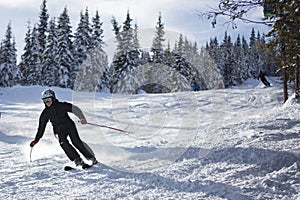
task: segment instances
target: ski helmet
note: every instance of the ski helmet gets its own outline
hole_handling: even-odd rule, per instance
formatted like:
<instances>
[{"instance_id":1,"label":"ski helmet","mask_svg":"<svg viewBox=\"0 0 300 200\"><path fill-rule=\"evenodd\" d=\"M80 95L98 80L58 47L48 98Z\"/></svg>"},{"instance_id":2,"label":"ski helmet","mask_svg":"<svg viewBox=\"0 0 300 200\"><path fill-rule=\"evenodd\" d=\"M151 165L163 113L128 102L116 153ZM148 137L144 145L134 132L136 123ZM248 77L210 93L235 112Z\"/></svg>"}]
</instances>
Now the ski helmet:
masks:
<instances>
[{"instance_id":1,"label":"ski helmet","mask_svg":"<svg viewBox=\"0 0 300 200\"><path fill-rule=\"evenodd\" d=\"M41 99L52 98L52 99L56 99L55 94L56 93L52 90L50 89L46 89L48 90L43 91L41 97Z\"/></svg>"}]
</instances>

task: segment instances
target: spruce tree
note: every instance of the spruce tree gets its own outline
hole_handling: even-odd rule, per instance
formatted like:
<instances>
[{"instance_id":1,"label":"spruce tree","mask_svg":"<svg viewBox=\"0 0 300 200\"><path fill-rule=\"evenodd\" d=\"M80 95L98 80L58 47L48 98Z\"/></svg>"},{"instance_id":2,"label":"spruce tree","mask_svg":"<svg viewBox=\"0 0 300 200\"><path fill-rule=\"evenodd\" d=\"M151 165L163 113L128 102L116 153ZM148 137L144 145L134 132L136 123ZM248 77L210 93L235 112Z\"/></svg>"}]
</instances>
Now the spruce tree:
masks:
<instances>
[{"instance_id":1,"label":"spruce tree","mask_svg":"<svg viewBox=\"0 0 300 200\"><path fill-rule=\"evenodd\" d=\"M186 38L188 37L184 37L183 48L183 54L182 56L187 59L187 61L191 62L189 61L191 61L193 56L192 51L192 47L191 42Z\"/></svg>"},{"instance_id":2,"label":"spruce tree","mask_svg":"<svg viewBox=\"0 0 300 200\"><path fill-rule=\"evenodd\" d=\"M155 28L156 29L154 38L152 42L152 45L151 50L153 53L153 61L156 62L162 62L163 56L164 45L165 37L164 25L162 22L161 12L160 14L159 12L158 20L157 24Z\"/></svg>"},{"instance_id":3,"label":"spruce tree","mask_svg":"<svg viewBox=\"0 0 300 200\"><path fill-rule=\"evenodd\" d=\"M38 46L37 32L36 28L31 29L30 24L30 22L28 22L27 31L25 38L25 45L23 50L24 50L23 54L21 56L21 61L19 65L20 71L22 72L23 78L21 82L22 84L27 85L38 85L42 84L42 67L40 58L39 45Z\"/></svg>"},{"instance_id":4,"label":"spruce tree","mask_svg":"<svg viewBox=\"0 0 300 200\"><path fill-rule=\"evenodd\" d=\"M95 17L92 18L92 29L91 42L92 48L100 47L101 49L103 48L105 44L103 40L103 30L102 28L103 22L101 22L100 18L99 13L100 12L96 11Z\"/></svg>"},{"instance_id":5,"label":"spruce tree","mask_svg":"<svg viewBox=\"0 0 300 200\"><path fill-rule=\"evenodd\" d=\"M46 42L48 26L48 22L49 16L47 8L46 9L47 0L43 0L42 4L40 8L39 21L37 25L37 35L38 45L40 54L40 58L41 62L43 58L43 56L42 56L46 46Z\"/></svg>"},{"instance_id":6,"label":"spruce tree","mask_svg":"<svg viewBox=\"0 0 300 200\"><path fill-rule=\"evenodd\" d=\"M239 85L243 82L242 77L242 68L243 66L241 64L242 56L241 45L241 39L239 33L237 37L237 38L233 45L233 60L234 64L232 73L233 79L233 84L235 85Z\"/></svg>"},{"instance_id":7,"label":"spruce tree","mask_svg":"<svg viewBox=\"0 0 300 200\"><path fill-rule=\"evenodd\" d=\"M133 39L133 49L137 50L140 49L140 45L138 37L138 26L139 25L135 24Z\"/></svg>"},{"instance_id":8,"label":"spruce tree","mask_svg":"<svg viewBox=\"0 0 300 200\"><path fill-rule=\"evenodd\" d=\"M58 67L57 58L58 47L57 40L57 35L56 22L54 17L50 22L49 25L48 35L47 37L45 50L43 56L44 58L42 63L44 72L43 75L43 81L44 85L51 86L59 86L58 73L59 65Z\"/></svg>"},{"instance_id":9,"label":"spruce tree","mask_svg":"<svg viewBox=\"0 0 300 200\"><path fill-rule=\"evenodd\" d=\"M111 21L113 27L114 35L115 33L116 45L116 52L115 52L113 60L117 59L117 58L123 54L122 47L122 45L121 40L122 40L121 33L121 27L116 20L114 16Z\"/></svg>"},{"instance_id":10,"label":"spruce tree","mask_svg":"<svg viewBox=\"0 0 300 200\"><path fill-rule=\"evenodd\" d=\"M41 85L42 83L42 72L40 56L38 39L37 34L37 30L35 26L34 26L32 30L31 36L30 41L31 39L31 43L30 48L31 46L30 53L31 53L30 58L29 65L27 66L28 70L28 72L27 81L29 85Z\"/></svg>"},{"instance_id":11,"label":"spruce tree","mask_svg":"<svg viewBox=\"0 0 300 200\"><path fill-rule=\"evenodd\" d=\"M86 11L84 15L81 10L80 15L80 21L76 30L73 43L74 47L74 58L75 58L78 65L82 64L82 62L86 59L89 49L92 47L91 34L92 31L90 26L89 19L88 8L86 8Z\"/></svg>"},{"instance_id":12,"label":"spruce tree","mask_svg":"<svg viewBox=\"0 0 300 200\"><path fill-rule=\"evenodd\" d=\"M252 77L254 78L258 76L259 72L258 67L257 67L259 64L258 50L257 43L257 39L254 28L252 28L250 37L249 50L249 68L248 70Z\"/></svg>"},{"instance_id":13,"label":"spruce tree","mask_svg":"<svg viewBox=\"0 0 300 200\"><path fill-rule=\"evenodd\" d=\"M142 63L142 60L138 57L140 57L140 51L137 49L135 49L134 38L134 29L133 29L131 24L132 20L130 17L129 11L128 10L126 17L126 18L123 24L123 27L119 26L117 22L114 17L112 20L113 29L115 33L117 45L116 53L113 60L112 66L113 72L112 81L112 85L116 84L121 77L122 76L126 76L128 72Z\"/></svg>"},{"instance_id":14,"label":"spruce tree","mask_svg":"<svg viewBox=\"0 0 300 200\"><path fill-rule=\"evenodd\" d=\"M31 49L32 51L31 33L32 31L30 25L30 21L28 21L27 24L27 30L24 41L25 41L25 45L23 49L23 53L21 56L21 60L19 64L19 68L23 76L22 75L22 79L21 84L25 85L29 85L28 79L29 73L29 67L31 62L32 54Z\"/></svg>"},{"instance_id":15,"label":"spruce tree","mask_svg":"<svg viewBox=\"0 0 300 200\"><path fill-rule=\"evenodd\" d=\"M108 61L107 54L104 52L103 47L104 42L102 41L103 35L103 31L101 27L102 23L101 24L98 12L96 12L96 16L93 19L93 23L91 31L90 30L91 36L90 42L89 44L90 48L89 48L85 58L80 66L80 68L76 78L76 83L75 81L74 89L80 91L103 91L104 88L109 91L109 84L105 85L102 82L102 77L107 75L104 73L108 71ZM85 17L87 23L87 11ZM88 28L87 24L85 29L89 29ZM79 33L81 29L77 29L80 30L76 33ZM86 34L81 34L84 35Z\"/></svg>"},{"instance_id":16,"label":"spruce tree","mask_svg":"<svg viewBox=\"0 0 300 200\"><path fill-rule=\"evenodd\" d=\"M3 50L3 42L1 39L0 46L0 63L3 63L4 61L4 56L3 53L4 55Z\"/></svg>"},{"instance_id":17,"label":"spruce tree","mask_svg":"<svg viewBox=\"0 0 300 200\"><path fill-rule=\"evenodd\" d=\"M211 41L208 43L207 44L205 51L207 51L209 54L211 59L213 59L217 65L218 66L220 66L220 59L221 59L219 47L219 43L217 37L214 38L209 40Z\"/></svg>"},{"instance_id":18,"label":"spruce tree","mask_svg":"<svg viewBox=\"0 0 300 200\"><path fill-rule=\"evenodd\" d=\"M73 44L71 38L73 37L71 28L70 21L67 8L65 7L63 11L58 20L57 34L58 40L58 46L57 59L59 67L58 75L59 85L61 87L65 87L72 88L74 83L77 71L76 70L77 67L74 58Z\"/></svg>"},{"instance_id":19,"label":"spruce tree","mask_svg":"<svg viewBox=\"0 0 300 200\"><path fill-rule=\"evenodd\" d=\"M1 55L0 70L2 75L0 77L0 86L5 87L10 87L17 84L20 80L21 78L21 74L18 67L17 66L17 58L16 60L17 55L16 53L17 51L15 45L15 41L12 34L12 30L11 23L9 22L3 42L1 44Z\"/></svg>"},{"instance_id":20,"label":"spruce tree","mask_svg":"<svg viewBox=\"0 0 300 200\"><path fill-rule=\"evenodd\" d=\"M181 35L180 33L179 38L177 42L177 44L173 51L174 53L180 56L183 56L184 54L184 41L182 33Z\"/></svg>"},{"instance_id":21,"label":"spruce tree","mask_svg":"<svg viewBox=\"0 0 300 200\"><path fill-rule=\"evenodd\" d=\"M124 54L125 54L133 50L135 50L133 44L133 32L132 23L131 25L132 19L130 17L129 11L128 10L126 17L126 19L123 24L122 37L122 46Z\"/></svg>"},{"instance_id":22,"label":"spruce tree","mask_svg":"<svg viewBox=\"0 0 300 200\"><path fill-rule=\"evenodd\" d=\"M222 89L224 88L223 77L221 74L220 70L217 65L214 58L211 56L209 51L207 50L208 46L205 48L201 48L199 56L197 58L195 66L196 68L199 72L200 77L198 78L199 84L203 84L201 86L202 89ZM217 42L216 38L212 40L211 41L213 45L214 46ZM203 79L201 82L201 78Z\"/></svg>"},{"instance_id":23,"label":"spruce tree","mask_svg":"<svg viewBox=\"0 0 300 200\"><path fill-rule=\"evenodd\" d=\"M100 88L102 88L101 89L105 87L104 85L99 85L101 79L108 67L108 62L107 55L100 47L100 46L95 48L88 54L86 59L82 63L75 82L74 89L78 91L87 91L92 92Z\"/></svg>"},{"instance_id":24,"label":"spruce tree","mask_svg":"<svg viewBox=\"0 0 300 200\"><path fill-rule=\"evenodd\" d=\"M223 77L224 77L224 81L225 87L227 87L234 84L234 81L232 76L231 75L234 69L233 70L234 62L232 52L232 44L230 35L227 34L227 30L224 35L224 38L222 43L220 47L221 53L221 60L220 65Z\"/></svg>"},{"instance_id":25,"label":"spruce tree","mask_svg":"<svg viewBox=\"0 0 300 200\"><path fill-rule=\"evenodd\" d=\"M249 53L249 46L247 42L247 41L244 36L242 36L241 47L241 63L240 63L242 67L241 76L243 80L245 80L251 77L252 77L252 76L249 71L250 66Z\"/></svg>"}]
</instances>

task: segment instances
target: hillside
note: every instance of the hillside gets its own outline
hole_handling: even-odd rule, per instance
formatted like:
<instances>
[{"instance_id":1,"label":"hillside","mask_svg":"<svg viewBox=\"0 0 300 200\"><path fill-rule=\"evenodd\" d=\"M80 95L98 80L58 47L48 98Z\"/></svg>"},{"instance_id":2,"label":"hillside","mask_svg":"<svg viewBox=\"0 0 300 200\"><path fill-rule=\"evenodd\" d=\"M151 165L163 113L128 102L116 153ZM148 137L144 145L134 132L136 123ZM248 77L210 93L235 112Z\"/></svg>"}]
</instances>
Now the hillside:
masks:
<instances>
[{"instance_id":1,"label":"hillside","mask_svg":"<svg viewBox=\"0 0 300 200\"><path fill-rule=\"evenodd\" d=\"M71 164L60 148L53 134L51 124L47 127L44 137L32 150L32 163L29 158L30 150L29 143L35 136L39 115L43 108L40 95L45 88L40 86L0 88L0 147L1 151L0 158L0 195L1 199L154 199L203 199L207 200L229 199L233 200L258 199L300 199L300 160L299 105L292 97L283 105L282 88L275 78L268 77L274 86L265 89L262 84L256 80L251 80L238 87L221 90L211 90L195 92L169 93L165 94L115 95L96 93L75 93L68 89L54 88L60 100L72 102L83 110L89 122L111 126L132 131L133 135L94 126L77 124L82 139L92 147L98 159L102 163L86 171L80 170L65 172L62 167Z\"/></svg>"}]
</instances>

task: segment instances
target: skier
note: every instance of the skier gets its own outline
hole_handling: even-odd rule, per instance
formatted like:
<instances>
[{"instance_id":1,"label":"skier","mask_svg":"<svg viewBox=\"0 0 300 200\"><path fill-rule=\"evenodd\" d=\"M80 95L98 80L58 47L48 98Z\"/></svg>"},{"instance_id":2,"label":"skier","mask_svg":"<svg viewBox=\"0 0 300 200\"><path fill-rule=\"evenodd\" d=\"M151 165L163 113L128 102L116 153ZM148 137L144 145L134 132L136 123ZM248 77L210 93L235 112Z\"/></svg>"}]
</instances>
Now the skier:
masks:
<instances>
[{"instance_id":1,"label":"skier","mask_svg":"<svg viewBox=\"0 0 300 200\"><path fill-rule=\"evenodd\" d=\"M37 144L42 137L44 133L46 125L49 120L52 124L54 133L57 138L58 136L59 143L62 148L70 160L74 162L76 166L88 166L82 159L77 151L77 150L87 159L92 161L92 165L97 164L97 161L94 154L84 142L80 138L77 129L73 120L69 117L68 112L74 113L80 120L82 125L87 123L87 122L85 117L82 112L78 107L66 102L60 102L56 99L55 92L49 89L43 92L41 98L45 105L45 107L41 114L39 119L39 123L37 133L34 140L30 144L30 148ZM71 145L67 138L69 136L73 145Z\"/></svg>"},{"instance_id":2,"label":"skier","mask_svg":"<svg viewBox=\"0 0 300 200\"><path fill-rule=\"evenodd\" d=\"M267 80L263 72L261 70L260 73L258 77L258 80L260 78L264 85L268 87L272 86L271 85Z\"/></svg>"},{"instance_id":3,"label":"skier","mask_svg":"<svg viewBox=\"0 0 300 200\"><path fill-rule=\"evenodd\" d=\"M200 87L198 83L194 81L193 86L193 90L195 91L199 91L200 89Z\"/></svg>"}]
</instances>

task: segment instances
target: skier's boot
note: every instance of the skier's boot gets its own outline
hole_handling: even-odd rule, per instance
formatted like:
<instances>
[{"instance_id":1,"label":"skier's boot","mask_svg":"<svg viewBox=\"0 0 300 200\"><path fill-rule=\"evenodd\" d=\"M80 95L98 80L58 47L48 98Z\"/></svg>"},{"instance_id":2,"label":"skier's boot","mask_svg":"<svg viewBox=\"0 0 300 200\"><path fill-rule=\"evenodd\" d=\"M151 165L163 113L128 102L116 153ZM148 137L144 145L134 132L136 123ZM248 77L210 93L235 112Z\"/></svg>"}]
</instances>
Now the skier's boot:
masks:
<instances>
[{"instance_id":1,"label":"skier's boot","mask_svg":"<svg viewBox=\"0 0 300 200\"><path fill-rule=\"evenodd\" d=\"M74 161L75 165L77 166L81 166L85 164L83 160L79 157L80 158L76 158Z\"/></svg>"},{"instance_id":2,"label":"skier's boot","mask_svg":"<svg viewBox=\"0 0 300 200\"><path fill-rule=\"evenodd\" d=\"M92 161L92 165L94 165L98 163L98 162L95 157L92 158L88 160Z\"/></svg>"}]
</instances>

